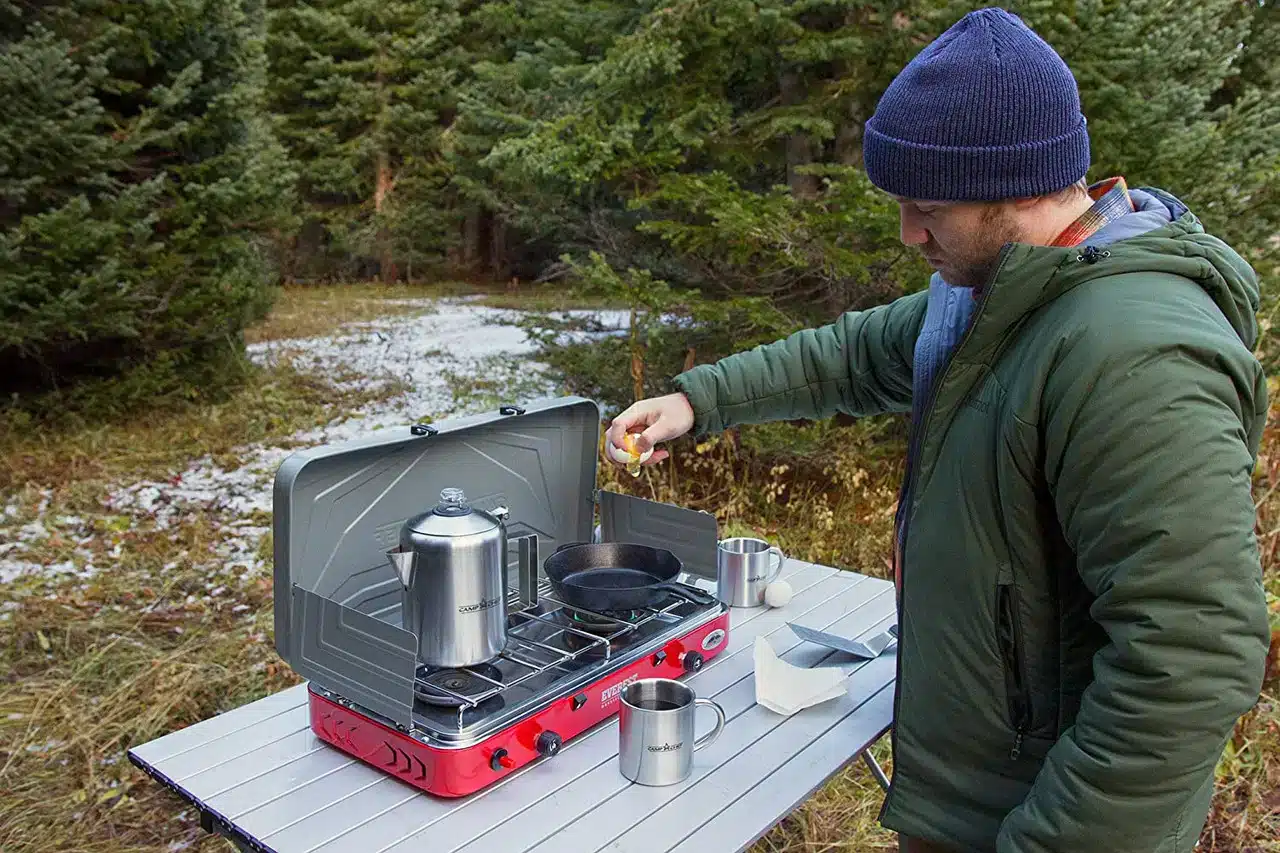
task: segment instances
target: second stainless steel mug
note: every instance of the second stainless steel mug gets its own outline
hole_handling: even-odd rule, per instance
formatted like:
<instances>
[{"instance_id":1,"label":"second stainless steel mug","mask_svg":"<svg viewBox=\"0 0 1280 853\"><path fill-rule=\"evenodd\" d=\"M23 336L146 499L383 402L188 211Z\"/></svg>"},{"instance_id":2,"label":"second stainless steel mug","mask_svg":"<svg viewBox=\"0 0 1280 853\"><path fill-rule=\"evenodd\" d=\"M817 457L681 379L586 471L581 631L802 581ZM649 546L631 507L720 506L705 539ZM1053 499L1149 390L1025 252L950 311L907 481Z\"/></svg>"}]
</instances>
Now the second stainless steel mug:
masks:
<instances>
[{"instance_id":1,"label":"second stainless steel mug","mask_svg":"<svg viewBox=\"0 0 1280 853\"><path fill-rule=\"evenodd\" d=\"M717 597L723 602L734 607L757 607L765 604L765 589L780 573L786 558L781 550L764 540L746 537L738 537L720 541L717 550Z\"/></svg>"},{"instance_id":2,"label":"second stainless steel mug","mask_svg":"<svg viewBox=\"0 0 1280 853\"><path fill-rule=\"evenodd\" d=\"M679 681L655 678L633 682L622 692L619 713L620 743L618 748L622 776L636 783L653 786L674 784L686 780L692 772L693 754L718 738L725 726L724 710L714 701L697 697L692 689ZM700 738L695 739L695 715L698 706L708 706L717 716L715 727Z\"/></svg>"}]
</instances>

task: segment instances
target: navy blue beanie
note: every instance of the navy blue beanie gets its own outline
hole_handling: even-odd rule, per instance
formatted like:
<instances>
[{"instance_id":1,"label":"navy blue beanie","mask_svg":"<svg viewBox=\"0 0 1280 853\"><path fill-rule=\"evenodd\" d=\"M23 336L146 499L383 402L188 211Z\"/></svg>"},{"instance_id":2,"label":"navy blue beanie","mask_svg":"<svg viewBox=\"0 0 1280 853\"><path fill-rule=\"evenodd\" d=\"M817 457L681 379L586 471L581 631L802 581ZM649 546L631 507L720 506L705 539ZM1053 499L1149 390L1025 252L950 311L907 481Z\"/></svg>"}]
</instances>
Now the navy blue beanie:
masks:
<instances>
[{"instance_id":1,"label":"navy blue beanie","mask_svg":"<svg viewBox=\"0 0 1280 853\"><path fill-rule=\"evenodd\" d=\"M911 199L945 201L988 201L1040 195L1063 189L1085 176L1090 162L1089 141L1075 78L1058 54L1016 16L997 8L972 11L923 49L890 84L864 130L864 165L871 183L888 193Z\"/></svg>"}]
</instances>

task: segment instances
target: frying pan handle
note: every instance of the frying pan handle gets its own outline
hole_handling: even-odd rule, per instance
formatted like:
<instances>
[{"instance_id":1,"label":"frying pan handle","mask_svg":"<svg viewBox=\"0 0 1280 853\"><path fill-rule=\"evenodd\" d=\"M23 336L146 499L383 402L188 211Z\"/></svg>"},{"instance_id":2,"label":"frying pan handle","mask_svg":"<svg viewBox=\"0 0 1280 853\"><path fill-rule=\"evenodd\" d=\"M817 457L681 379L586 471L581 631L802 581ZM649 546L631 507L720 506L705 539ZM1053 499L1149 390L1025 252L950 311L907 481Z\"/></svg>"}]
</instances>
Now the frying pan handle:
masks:
<instances>
[{"instance_id":1,"label":"frying pan handle","mask_svg":"<svg viewBox=\"0 0 1280 853\"><path fill-rule=\"evenodd\" d=\"M668 582L654 585L651 589L665 591L696 604L704 605L715 604L718 599L703 591L681 584Z\"/></svg>"}]
</instances>

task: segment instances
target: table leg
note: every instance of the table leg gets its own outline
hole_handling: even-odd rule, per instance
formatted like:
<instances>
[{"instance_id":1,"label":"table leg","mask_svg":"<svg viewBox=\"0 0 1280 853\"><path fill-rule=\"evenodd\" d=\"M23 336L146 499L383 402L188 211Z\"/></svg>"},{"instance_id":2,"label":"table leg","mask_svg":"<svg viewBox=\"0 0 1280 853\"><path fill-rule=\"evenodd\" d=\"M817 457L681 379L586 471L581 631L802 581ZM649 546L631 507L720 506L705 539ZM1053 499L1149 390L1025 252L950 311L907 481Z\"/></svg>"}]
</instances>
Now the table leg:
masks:
<instances>
[{"instance_id":1,"label":"table leg","mask_svg":"<svg viewBox=\"0 0 1280 853\"><path fill-rule=\"evenodd\" d=\"M862 752L862 757L864 762L884 792L888 792L890 783L886 775L868 748Z\"/></svg>"}]
</instances>

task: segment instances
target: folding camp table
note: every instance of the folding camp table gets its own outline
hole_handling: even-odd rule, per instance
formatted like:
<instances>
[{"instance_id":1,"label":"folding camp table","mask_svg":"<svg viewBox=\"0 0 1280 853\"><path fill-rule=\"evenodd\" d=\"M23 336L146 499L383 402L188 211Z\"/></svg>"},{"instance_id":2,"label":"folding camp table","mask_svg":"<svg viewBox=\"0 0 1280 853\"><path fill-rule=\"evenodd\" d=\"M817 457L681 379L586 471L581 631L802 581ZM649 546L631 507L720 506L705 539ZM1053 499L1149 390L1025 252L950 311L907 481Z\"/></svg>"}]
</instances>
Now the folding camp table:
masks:
<instances>
[{"instance_id":1,"label":"folding camp table","mask_svg":"<svg viewBox=\"0 0 1280 853\"><path fill-rule=\"evenodd\" d=\"M631 784L619 773L616 715L569 742L553 757L542 759L461 800L432 797L323 743L309 729L305 683L128 750L133 763L198 808L203 828L225 835L243 850L300 853L420 851L482 853L589 851L717 853L745 850L854 759L863 758L883 787L888 783L867 751L892 725L896 645L865 662L798 639L785 623L789 622L865 640L896 623L894 586L890 581L789 559L781 574L793 586L794 598L783 608L732 609L728 648L698 671L682 677L702 696L718 701L728 720L718 740L695 754L693 775L684 783L659 788ZM781 658L796 666L839 665L848 672L848 694L785 717L755 703L752 647L759 636L765 636ZM698 714L698 732L705 731L710 715Z\"/></svg>"}]
</instances>

